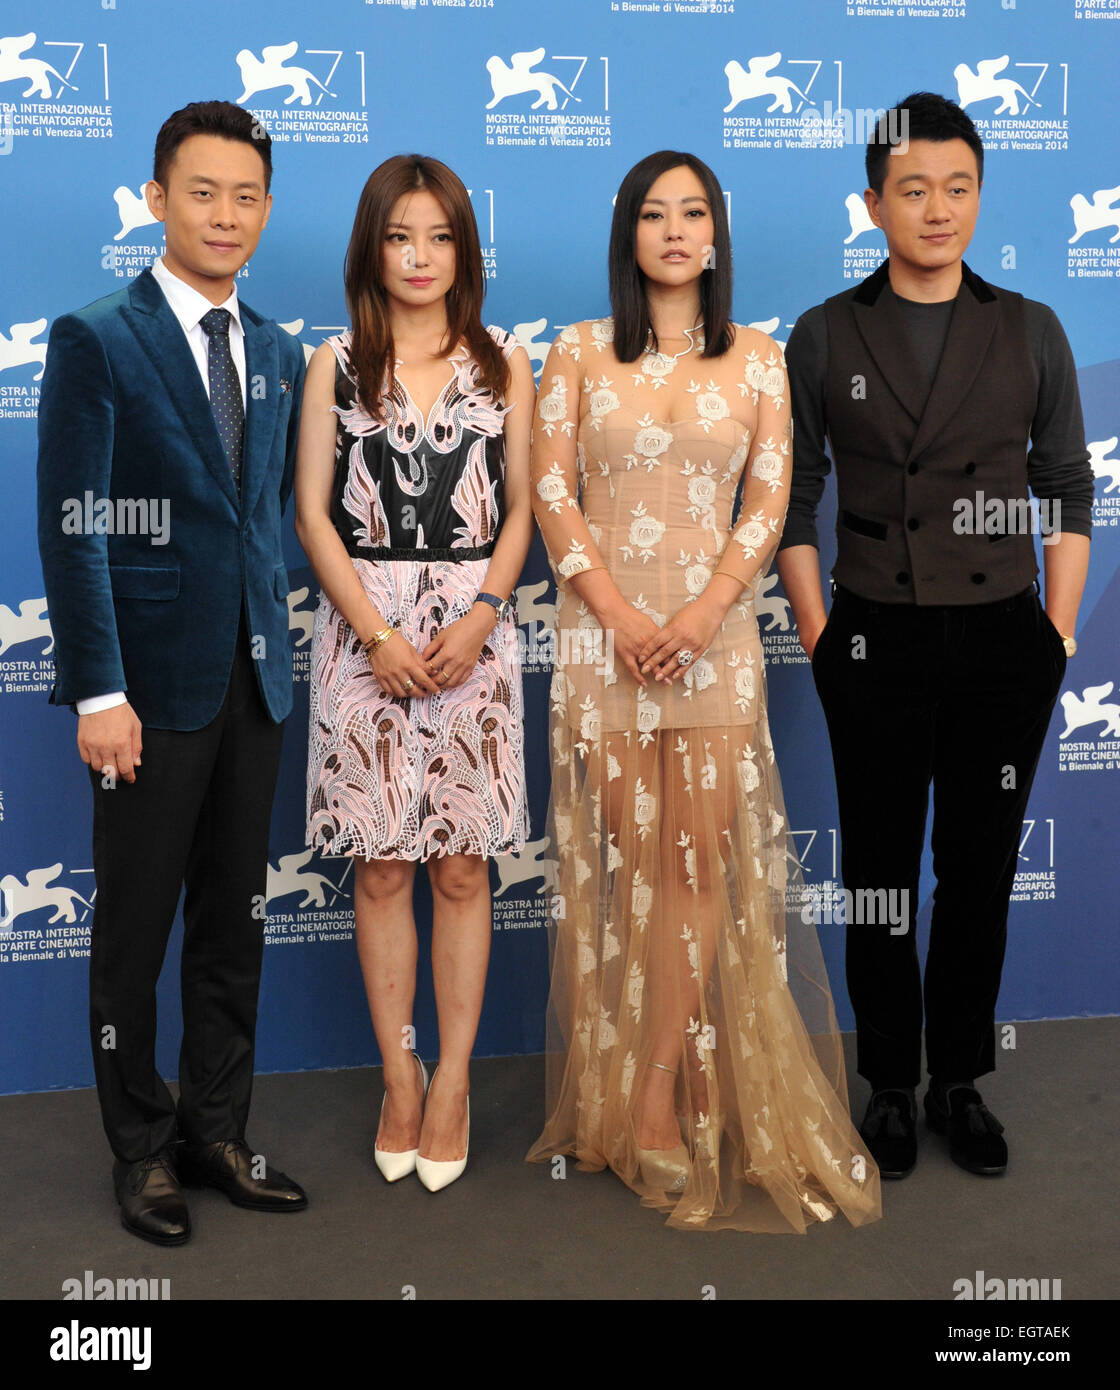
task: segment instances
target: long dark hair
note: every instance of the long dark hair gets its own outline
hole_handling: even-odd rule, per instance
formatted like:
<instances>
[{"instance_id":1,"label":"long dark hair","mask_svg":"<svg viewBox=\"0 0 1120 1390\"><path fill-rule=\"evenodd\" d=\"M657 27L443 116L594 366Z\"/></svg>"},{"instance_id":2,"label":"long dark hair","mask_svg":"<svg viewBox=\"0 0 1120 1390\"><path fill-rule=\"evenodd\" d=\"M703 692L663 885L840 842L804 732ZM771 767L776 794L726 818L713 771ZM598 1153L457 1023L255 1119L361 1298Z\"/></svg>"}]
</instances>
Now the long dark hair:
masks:
<instances>
[{"instance_id":1,"label":"long dark hair","mask_svg":"<svg viewBox=\"0 0 1120 1390\"><path fill-rule=\"evenodd\" d=\"M372 172L360 196L345 261L344 281L351 326L350 363L357 383L359 396L368 413L378 419L382 408L382 387L386 380L393 389L395 356L387 301L381 269L384 238L393 207L403 194L426 188L438 199L451 227L456 256L455 280L446 297L448 332L441 352L447 357L461 340L466 342L478 367L479 383L498 398L504 397L510 381L509 364L480 320L484 285L481 250L475 217L466 188L456 174L441 161L415 154L391 156Z\"/></svg>"},{"instance_id":2,"label":"long dark hair","mask_svg":"<svg viewBox=\"0 0 1120 1390\"><path fill-rule=\"evenodd\" d=\"M639 212L652 184L666 171L685 165L698 176L710 207L714 225L713 255L700 277L700 292L705 344L702 357L718 357L728 350L735 337L730 318L732 294L732 266L730 236L723 192L712 170L695 156L685 152L663 150L651 154L634 166L624 177L615 202L609 246L609 283L614 325L613 349L620 362L633 362L645 351L651 334L655 349L658 343L649 316L644 277L636 261L636 234Z\"/></svg>"}]
</instances>

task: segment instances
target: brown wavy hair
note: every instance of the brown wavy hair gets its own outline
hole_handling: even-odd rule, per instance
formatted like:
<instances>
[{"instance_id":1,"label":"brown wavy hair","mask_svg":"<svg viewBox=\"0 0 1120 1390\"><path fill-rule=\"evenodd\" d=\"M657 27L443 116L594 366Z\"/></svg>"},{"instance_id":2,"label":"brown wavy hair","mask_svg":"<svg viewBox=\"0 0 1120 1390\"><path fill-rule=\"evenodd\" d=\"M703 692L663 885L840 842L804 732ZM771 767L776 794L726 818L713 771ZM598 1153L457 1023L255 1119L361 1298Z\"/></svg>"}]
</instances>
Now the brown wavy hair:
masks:
<instances>
[{"instance_id":1,"label":"brown wavy hair","mask_svg":"<svg viewBox=\"0 0 1120 1390\"><path fill-rule=\"evenodd\" d=\"M446 358L462 340L478 365L478 381L498 399L504 398L511 377L507 360L482 323L481 312L485 281L476 220L467 190L456 174L440 161L416 154L391 156L371 173L361 193L345 260L344 282L351 327L350 362L362 403L371 417L380 418L384 384L395 385L395 353L381 268L384 240L392 209L399 198L415 190L428 189L441 204L451 228L456 254L455 281L446 296L448 332L440 353Z\"/></svg>"}]
</instances>

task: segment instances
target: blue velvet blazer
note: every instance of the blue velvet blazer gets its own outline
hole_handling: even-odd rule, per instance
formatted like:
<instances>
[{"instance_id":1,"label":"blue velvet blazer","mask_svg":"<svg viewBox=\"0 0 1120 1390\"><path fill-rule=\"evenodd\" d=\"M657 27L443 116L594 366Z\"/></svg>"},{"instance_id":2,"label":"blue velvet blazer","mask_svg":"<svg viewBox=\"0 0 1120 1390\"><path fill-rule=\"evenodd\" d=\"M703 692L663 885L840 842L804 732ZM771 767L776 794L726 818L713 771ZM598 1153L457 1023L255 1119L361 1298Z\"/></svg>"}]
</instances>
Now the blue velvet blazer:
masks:
<instances>
[{"instance_id":1,"label":"blue velvet blazer","mask_svg":"<svg viewBox=\"0 0 1120 1390\"><path fill-rule=\"evenodd\" d=\"M150 269L121 291L53 321L38 415L38 535L48 608L55 641L56 682L49 699L59 705L123 689L143 725L174 730L200 729L217 715L229 680L242 608L253 640L257 676L265 706L278 723L292 705L287 573L281 546L281 517L292 488L304 359L299 342L242 303L248 391L240 498L211 413L210 403L184 333ZM162 544L151 518L167 522Z\"/></svg>"}]
</instances>

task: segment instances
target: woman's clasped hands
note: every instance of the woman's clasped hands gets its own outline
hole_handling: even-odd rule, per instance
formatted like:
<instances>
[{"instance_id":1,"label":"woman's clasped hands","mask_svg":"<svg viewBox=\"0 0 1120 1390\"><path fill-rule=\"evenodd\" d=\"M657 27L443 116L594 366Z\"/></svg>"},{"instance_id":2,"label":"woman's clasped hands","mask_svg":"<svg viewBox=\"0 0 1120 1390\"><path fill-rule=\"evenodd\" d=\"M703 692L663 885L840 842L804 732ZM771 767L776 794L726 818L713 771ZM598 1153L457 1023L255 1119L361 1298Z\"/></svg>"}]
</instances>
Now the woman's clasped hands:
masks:
<instances>
[{"instance_id":1,"label":"woman's clasped hands","mask_svg":"<svg viewBox=\"0 0 1120 1390\"><path fill-rule=\"evenodd\" d=\"M701 595L677 611L644 645L637 656L642 675L652 674L655 680L669 684L682 677L690 666L707 651L721 628L727 609Z\"/></svg>"},{"instance_id":2,"label":"woman's clasped hands","mask_svg":"<svg viewBox=\"0 0 1120 1390\"><path fill-rule=\"evenodd\" d=\"M714 641L726 614L726 605L702 595L681 608L661 626L647 613L625 602L607 616L602 626L612 633L615 653L640 686L645 687L649 678L669 684L680 678L692 663L703 655Z\"/></svg>"}]
</instances>

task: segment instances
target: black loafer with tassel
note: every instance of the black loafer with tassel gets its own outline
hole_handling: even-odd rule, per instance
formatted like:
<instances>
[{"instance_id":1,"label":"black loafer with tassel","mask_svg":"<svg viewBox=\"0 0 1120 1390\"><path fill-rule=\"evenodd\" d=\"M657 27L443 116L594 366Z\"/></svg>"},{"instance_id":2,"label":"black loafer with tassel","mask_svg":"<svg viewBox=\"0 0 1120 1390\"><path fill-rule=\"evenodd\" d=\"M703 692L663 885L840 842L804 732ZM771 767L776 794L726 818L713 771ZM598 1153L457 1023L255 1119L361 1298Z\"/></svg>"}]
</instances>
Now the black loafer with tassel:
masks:
<instances>
[{"instance_id":1,"label":"black loafer with tassel","mask_svg":"<svg viewBox=\"0 0 1120 1390\"><path fill-rule=\"evenodd\" d=\"M1000 1175L1005 1172L1008 1161L1008 1149L1003 1137L1003 1127L984 1104L978 1091L971 1087L961 1085L949 1087L947 1092L933 1083L924 1097L924 1107L928 1125L935 1133L948 1135L952 1162L972 1173L988 1176Z\"/></svg>"},{"instance_id":2,"label":"black loafer with tassel","mask_svg":"<svg viewBox=\"0 0 1120 1390\"><path fill-rule=\"evenodd\" d=\"M913 1091L901 1089L883 1089L873 1093L859 1131L878 1167L883 1179L902 1179L909 1175L916 1165L917 1149L916 1129L917 1109Z\"/></svg>"}]
</instances>

